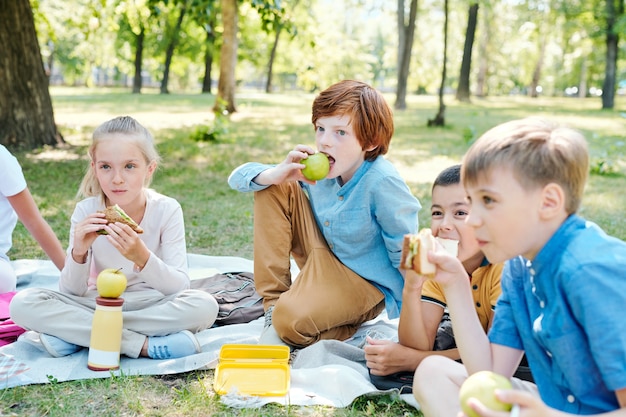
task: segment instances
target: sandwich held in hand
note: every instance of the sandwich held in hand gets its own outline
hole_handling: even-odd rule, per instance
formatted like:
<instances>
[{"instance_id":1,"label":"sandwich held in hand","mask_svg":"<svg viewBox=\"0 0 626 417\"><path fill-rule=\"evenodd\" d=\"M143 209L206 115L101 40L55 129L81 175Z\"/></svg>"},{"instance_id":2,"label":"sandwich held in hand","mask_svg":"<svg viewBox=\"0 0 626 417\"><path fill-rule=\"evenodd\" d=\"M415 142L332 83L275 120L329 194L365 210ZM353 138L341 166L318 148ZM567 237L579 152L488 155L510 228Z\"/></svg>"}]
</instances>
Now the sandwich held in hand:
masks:
<instances>
[{"instance_id":1,"label":"sandwich held in hand","mask_svg":"<svg viewBox=\"0 0 626 417\"><path fill-rule=\"evenodd\" d=\"M143 229L131 218L126 214L122 208L115 204L115 205L106 207L105 211L99 211L104 213L107 221L107 224L119 222L120 223L126 224L132 228L135 232L139 234L143 233ZM109 234L104 230L101 230L97 233L103 235Z\"/></svg>"},{"instance_id":2,"label":"sandwich held in hand","mask_svg":"<svg viewBox=\"0 0 626 417\"><path fill-rule=\"evenodd\" d=\"M329 161L327 156L323 153L318 152L301 161L306 167L301 170L304 177L312 181L316 181L325 178L329 171L330 167Z\"/></svg>"},{"instance_id":3,"label":"sandwich held in hand","mask_svg":"<svg viewBox=\"0 0 626 417\"><path fill-rule=\"evenodd\" d=\"M475 398L488 408L495 411L509 411L513 408L511 404L501 402L495 397L495 389L512 389L512 385L509 379L499 374L489 371L479 371L469 376L462 385L459 392L459 397L462 411L469 417L480 417L468 404L469 398Z\"/></svg>"},{"instance_id":4,"label":"sandwich held in hand","mask_svg":"<svg viewBox=\"0 0 626 417\"><path fill-rule=\"evenodd\" d=\"M458 241L449 239L435 238L429 228L424 228L417 234L409 234L404 236L403 246L401 259L400 268L405 270L412 269L418 274L433 278L437 267L428 260L427 255L429 250L435 250L437 241L442 245L447 252L454 256L457 256L458 246Z\"/></svg>"}]
</instances>

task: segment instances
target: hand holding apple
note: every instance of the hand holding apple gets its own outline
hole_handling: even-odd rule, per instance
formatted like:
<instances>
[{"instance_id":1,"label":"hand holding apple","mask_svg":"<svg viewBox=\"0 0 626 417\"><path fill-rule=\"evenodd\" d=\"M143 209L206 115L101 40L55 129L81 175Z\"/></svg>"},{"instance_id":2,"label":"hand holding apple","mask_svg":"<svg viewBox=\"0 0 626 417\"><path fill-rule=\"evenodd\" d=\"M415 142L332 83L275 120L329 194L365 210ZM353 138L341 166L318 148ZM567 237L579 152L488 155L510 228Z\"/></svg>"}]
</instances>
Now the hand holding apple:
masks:
<instances>
[{"instance_id":1,"label":"hand holding apple","mask_svg":"<svg viewBox=\"0 0 626 417\"><path fill-rule=\"evenodd\" d=\"M304 177L312 181L316 181L325 178L329 171L330 167L328 157L324 153L318 152L301 161L306 167L301 170Z\"/></svg>"},{"instance_id":2,"label":"hand holding apple","mask_svg":"<svg viewBox=\"0 0 626 417\"><path fill-rule=\"evenodd\" d=\"M101 271L98 275L96 285L97 290L100 296L106 298L117 298L125 291L127 283L127 279L124 273L119 269L109 268Z\"/></svg>"},{"instance_id":3,"label":"hand holding apple","mask_svg":"<svg viewBox=\"0 0 626 417\"><path fill-rule=\"evenodd\" d=\"M468 404L469 398L476 398L489 409L496 411L510 411L513 404L504 403L498 400L495 396L495 389L512 389L512 385L509 379L499 374L489 371L480 371L471 375L465 380L460 389L459 396L462 411L469 417L480 417Z\"/></svg>"}]
</instances>

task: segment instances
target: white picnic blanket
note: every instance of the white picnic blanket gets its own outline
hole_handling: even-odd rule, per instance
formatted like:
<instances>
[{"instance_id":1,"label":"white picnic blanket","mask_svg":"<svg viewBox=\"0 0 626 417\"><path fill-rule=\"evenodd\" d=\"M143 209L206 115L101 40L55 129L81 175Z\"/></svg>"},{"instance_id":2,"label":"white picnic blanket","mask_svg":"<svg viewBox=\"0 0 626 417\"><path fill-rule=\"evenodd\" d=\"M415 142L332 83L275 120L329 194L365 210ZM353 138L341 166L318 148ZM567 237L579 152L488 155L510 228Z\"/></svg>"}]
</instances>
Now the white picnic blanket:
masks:
<instances>
[{"instance_id":1,"label":"white picnic blanket","mask_svg":"<svg viewBox=\"0 0 626 417\"><path fill-rule=\"evenodd\" d=\"M66 357L54 358L41 349L36 333L25 332L16 342L0 348L0 389L24 385L96 378L106 378L112 375L156 375L173 374L205 369L214 369L217 364L221 346L228 343L256 344L265 320L261 317L253 322L212 328L198 333L197 337L202 347L202 352L188 357L169 360L156 360L144 358L133 359L122 356L119 371L92 371L87 368L88 348ZM367 333L373 331L394 337L397 332L397 320L388 320L384 314L378 318L364 324L354 337L347 342L331 341L322 341L295 353L291 366L291 382L289 392L282 397L245 397L232 392L221 396L221 400L230 407L250 408L272 403L287 405L322 405L338 407L348 407L358 396L397 392L391 391L385 392L377 390L370 382L361 347ZM12 262L18 274L18 290L29 287L43 287L57 289L59 273L51 262L46 260L19 260ZM253 271L252 260L236 257L188 254L191 279L213 275L218 272ZM408 394L397 395L413 406L418 407L412 395ZM293 264L294 277L298 267Z\"/></svg>"}]
</instances>

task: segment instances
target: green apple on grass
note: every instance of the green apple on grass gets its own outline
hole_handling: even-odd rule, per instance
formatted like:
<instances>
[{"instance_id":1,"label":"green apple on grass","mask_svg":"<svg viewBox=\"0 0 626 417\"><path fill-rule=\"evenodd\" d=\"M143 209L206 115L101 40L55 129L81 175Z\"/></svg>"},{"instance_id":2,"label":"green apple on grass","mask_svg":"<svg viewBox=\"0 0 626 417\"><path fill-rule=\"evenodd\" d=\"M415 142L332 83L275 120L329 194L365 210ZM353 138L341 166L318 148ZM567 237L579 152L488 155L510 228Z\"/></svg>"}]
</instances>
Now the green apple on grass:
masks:
<instances>
[{"instance_id":1,"label":"green apple on grass","mask_svg":"<svg viewBox=\"0 0 626 417\"><path fill-rule=\"evenodd\" d=\"M480 417L469 405L467 401L471 398L475 398L488 408L495 411L509 411L513 408L511 404L501 402L495 396L495 389L512 389L512 385L509 379L499 374L489 371L480 371L471 375L465 380L460 389L459 396L462 411L469 417Z\"/></svg>"},{"instance_id":2,"label":"green apple on grass","mask_svg":"<svg viewBox=\"0 0 626 417\"><path fill-rule=\"evenodd\" d=\"M117 298L125 291L127 283L127 279L124 273L119 269L109 268L101 271L97 276L96 287L100 296L106 298Z\"/></svg>"},{"instance_id":3,"label":"green apple on grass","mask_svg":"<svg viewBox=\"0 0 626 417\"><path fill-rule=\"evenodd\" d=\"M323 153L318 152L301 161L306 167L301 170L304 177L312 181L316 181L325 178L328 173L330 168L329 163L328 157Z\"/></svg>"}]
</instances>

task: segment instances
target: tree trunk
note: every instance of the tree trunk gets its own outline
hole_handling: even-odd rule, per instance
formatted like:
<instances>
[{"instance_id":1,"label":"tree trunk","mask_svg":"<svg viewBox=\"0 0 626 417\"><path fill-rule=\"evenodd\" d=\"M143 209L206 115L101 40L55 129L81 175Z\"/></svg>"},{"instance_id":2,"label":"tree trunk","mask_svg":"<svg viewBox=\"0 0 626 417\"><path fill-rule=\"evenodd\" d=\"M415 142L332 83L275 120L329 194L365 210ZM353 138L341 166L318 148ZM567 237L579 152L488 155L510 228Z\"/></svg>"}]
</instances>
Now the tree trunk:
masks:
<instances>
[{"instance_id":1,"label":"tree trunk","mask_svg":"<svg viewBox=\"0 0 626 417\"><path fill-rule=\"evenodd\" d=\"M13 149L33 149L46 145L57 145L65 142L55 126L52 104L48 88L48 81L38 43L30 0L12 0L4 2L0 8L0 43L2 50L0 57L0 124L0 143Z\"/></svg>"},{"instance_id":2,"label":"tree trunk","mask_svg":"<svg viewBox=\"0 0 626 417\"><path fill-rule=\"evenodd\" d=\"M160 89L160 94L169 94L168 88L169 72L174 51L176 46L178 42L180 31L185 14L187 8L186 3L182 3L180 13L169 44L166 51L166 57L164 67L164 73L163 78Z\"/></svg>"},{"instance_id":3,"label":"tree trunk","mask_svg":"<svg viewBox=\"0 0 626 417\"><path fill-rule=\"evenodd\" d=\"M238 37L238 17L237 0L221 0L222 21L224 26L223 33L223 40L221 49L220 72L218 83L218 91L213 110L214 112L219 113L225 111L229 113L236 112L235 101L235 91L236 83L235 72L237 61Z\"/></svg>"},{"instance_id":4,"label":"tree trunk","mask_svg":"<svg viewBox=\"0 0 626 417\"><path fill-rule=\"evenodd\" d=\"M276 27L275 37L271 51L268 66L268 72L265 90L268 94L272 92L272 83L273 69L273 65L275 58L280 35L283 27L283 25L279 23Z\"/></svg>"},{"instance_id":5,"label":"tree trunk","mask_svg":"<svg viewBox=\"0 0 626 417\"><path fill-rule=\"evenodd\" d=\"M404 0L398 0L397 4L398 48L398 77L396 91L396 99L394 107L399 110L406 109L406 103L407 83L410 67L410 63L416 23L416 19L418 4L418 0L411 0L409 15L409 22L405 24L404 9Z\"/></svg>"},{"instance_id":6,"label":"tree trunk","mask_svg":"<svg viewBox=\"0 0 626 417\"><path fill-rule=\"evenodd\" d=\"M206 93L210 94L212 89L212 74L213 54L215 42L215 34L213 25L209 25L206 30L206 38L205 61L205 74L203 78L202 93Z\"/></svg>"},{"instance_id":7,"label":"tree trunk","mask_svg":"<svg viewBox=\"0 0 626 417\"><path fill-rule=\"evenodd\" d=\"M536 63L535 67L533 71L529 92L530 97L534 98L538 98L538 88L539 84L545 56L546 42L545 35L540 34L539 56Z\"/></svg>"},{"instance_id":8,"label":"tree trunk","mask_svg":"<svg viewBox=\"0 0 626 417\"><path fill-rule=\"evenodd\" d=\"M140 32L136 37L136 48L135 59L134 63L135 71L133 82L133 87L132 94L140 94L142 87L142 62L143 48L145 35L145 31L142 25Z\"/></svg>"},{"instance_id":9,"label":"tree trunk","mask_svg":"<svg viewBox=\"0 0 626 417\"><path fill-rule=\"evenodd\" d=\"M582 60L580 74L579 86L578 97L580 98L584 98L586 97L587 87L587 62L585 58L583 56Z\"/></svg>"},{"instance_id":10,"label":"tree trunk","mask_svg":"<svg viewBox=\"0 0 626 417\"><path fill-rule=\"evenodd\" d=\"M489 62L488 57L488 49L491 32L490 21L491 23L490 14L490 8L486 6L481 13L482 19L482 29L478 47L478 71L474 95L478 97L485 97L488 93L487 82Z\"/></svg>"},{"instance_id":11,"label":"tree trunk","mask_svg":"<svg viewBox=\"0 0 626 417\"><path fill-rule=\"evenodd\" d=\"M615 25L620 16L624 14L624 4L623 0L618 0L616 11L616 7L615 0L606 0L606 52L605 75L602 91L602 109L613 109L615 96L618 52L619 44L619 36L616 30Z\"/></svg>"},{"instance_id":12,"label":"tree trunk","mask_svg":"<svg viewBox=\"0 0 626 417\"><path fill-rule=\"evenodd\" d=\"M448 26L448 14L449 9L448 0L444 0L444 41L443 54L442 77L441 85L439 91L439 109L437 114L434 119L429 119L427 123L427 127L438 126L445 126L445 115L444 92L447 73L447 54L448 32L447 30Z\"/></svg>"},{"instance_id":13,"label":"tree trunk","mask_svg":"<svg viewBox=\"0 0 626 417\"><path fill-rule=\"evenodd\" d=\"M49 53L47 61L47 65L45 68L46 74L49 80L53 73L54 58L55 52L55 46L53 41L49 39L47 44L49 49Z\"/></svg>"},{"instance_id":14,"label":"tree trunk","mask_svg":"<svg viewBox=\"0 0 626 417\"><path fill-rule=\"evenodd\" d=\"M479 7L478 3L474 3L469 6L468 21L465 38L463 57L460 71L459 82L456 94L457 100L464 102L470 102L470 76L471 70L472 52L477 22L478 11Z\"/></svg>"}]
</instances>

